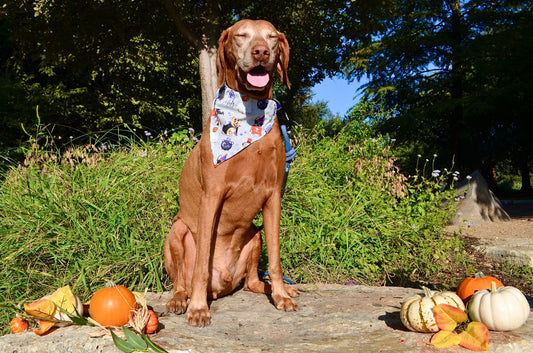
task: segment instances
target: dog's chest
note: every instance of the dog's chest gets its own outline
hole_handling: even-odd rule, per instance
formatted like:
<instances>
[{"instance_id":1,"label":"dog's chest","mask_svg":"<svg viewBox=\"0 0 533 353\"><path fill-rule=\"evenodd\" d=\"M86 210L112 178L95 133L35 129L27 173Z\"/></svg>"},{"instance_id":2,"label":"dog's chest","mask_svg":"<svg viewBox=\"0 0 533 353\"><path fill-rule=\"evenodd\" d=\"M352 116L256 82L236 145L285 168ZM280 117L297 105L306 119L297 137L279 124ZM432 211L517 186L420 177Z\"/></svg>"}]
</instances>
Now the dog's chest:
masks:
<instances>
[{"instance_id":1,"label":"dog's chest","mask_svg":"<svg viewBox=\"0 0 533 353\"><path fill-rule=\"evenodd\" d=\"M281 157L278 149L272 142L271 136L255 143L234 157L234 159L227 162L227 171L224 179L228 188L227 197L243 197L248 198L252 195L258 197L262 195L266 197L270 195L278 185L280 170L283 166L278 162Z\"/></svg>"}]
</instances>

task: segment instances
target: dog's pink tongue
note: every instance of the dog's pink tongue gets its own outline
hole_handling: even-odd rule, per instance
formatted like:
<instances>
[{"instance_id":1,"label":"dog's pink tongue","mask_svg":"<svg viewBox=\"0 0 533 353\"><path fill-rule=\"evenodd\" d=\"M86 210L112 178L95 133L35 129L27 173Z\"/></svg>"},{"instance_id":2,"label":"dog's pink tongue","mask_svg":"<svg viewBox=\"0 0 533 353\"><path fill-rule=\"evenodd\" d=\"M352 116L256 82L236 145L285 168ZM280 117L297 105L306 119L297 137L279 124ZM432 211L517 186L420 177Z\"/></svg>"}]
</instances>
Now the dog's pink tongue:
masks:
<instances>
[{"instance_id":1,"label":"dog's pink tongue","mask_svg":"<svg viewBox=\"0 0 533 353\"><path fill-rule=\"evenodd\" d=\"M269 81L269 77L268 73L264 72L266 73L248 73L247 76L247 81L252 85L256 87L263 87L267 85Z\"/></svg>"}]
</instances>

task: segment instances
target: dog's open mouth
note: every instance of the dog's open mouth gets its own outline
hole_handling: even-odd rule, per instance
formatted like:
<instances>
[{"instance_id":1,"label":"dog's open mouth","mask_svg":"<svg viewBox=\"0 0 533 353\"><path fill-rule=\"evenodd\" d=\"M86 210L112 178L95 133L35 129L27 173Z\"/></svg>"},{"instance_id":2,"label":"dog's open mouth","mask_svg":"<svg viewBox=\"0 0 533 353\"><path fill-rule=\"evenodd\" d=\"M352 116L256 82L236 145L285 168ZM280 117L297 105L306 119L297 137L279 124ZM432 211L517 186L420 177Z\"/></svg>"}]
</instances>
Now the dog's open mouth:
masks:
<instances>
[{"instance_id":1,"label":"dog's open mouth","mask_svg":"<svg viewBox=\"0 0 533 353\"><path fill-rule=\"evenodd\" d=\"M266 86L269 82L270 78L269 74L265 69L263 66L259 65L251 70L251 71L247 73L246 78L248 83L253 86L256 87L261 88Z\"/></svg>"}]
</instances>

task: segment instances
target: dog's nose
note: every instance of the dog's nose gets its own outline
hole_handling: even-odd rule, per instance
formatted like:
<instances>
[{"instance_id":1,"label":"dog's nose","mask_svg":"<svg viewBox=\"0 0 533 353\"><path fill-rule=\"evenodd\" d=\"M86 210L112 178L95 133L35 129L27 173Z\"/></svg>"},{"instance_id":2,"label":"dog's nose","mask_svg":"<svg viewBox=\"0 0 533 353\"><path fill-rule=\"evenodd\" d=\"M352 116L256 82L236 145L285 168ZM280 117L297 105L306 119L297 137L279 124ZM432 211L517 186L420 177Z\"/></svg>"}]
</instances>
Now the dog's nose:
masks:
<instances>
[{"instance_id":1,"label":"dog's nose","mask_svg":"<svg viewBox=\"0 0 533 353\"><path fill-rule=\"evenodd\" d=\"M256 45L252 48L252 55L255 59L259 61L263 61L267 59L270 55L270 51L268 47L264 45L260 44Z\"/></svg>"}]
</instances>

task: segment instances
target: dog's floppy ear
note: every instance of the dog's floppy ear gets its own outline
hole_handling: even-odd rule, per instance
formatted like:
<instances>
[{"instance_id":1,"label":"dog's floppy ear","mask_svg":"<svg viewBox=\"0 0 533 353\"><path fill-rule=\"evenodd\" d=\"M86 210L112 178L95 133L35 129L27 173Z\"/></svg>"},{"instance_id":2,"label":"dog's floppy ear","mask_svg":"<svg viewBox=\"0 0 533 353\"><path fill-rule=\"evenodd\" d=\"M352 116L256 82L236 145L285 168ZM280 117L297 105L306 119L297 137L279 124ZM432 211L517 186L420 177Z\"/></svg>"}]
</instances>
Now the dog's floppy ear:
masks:
<instances>
[{"instance_id":1,"label":"dog's floppy ear","mask_svg":"<svg viewBox=\"0 0 533 353\"><path fill-rule=\"evenodd\" d=\"M286 86L290 89L290 84L288 76L287 71L289 60L289 45L287 40L284 34L278 31L279 39L278 45L280 46L279 55L277 66L277 70L282 82Z\"/></svg>"},{"instance_id":2,"label":"dog's floppy ear","mask_svg":"<svg viewBox=\"0 0 533 353\"><path fill-rule=\"evenodd\" d=\"M222 33L219 39L219 44L216 63L216 69L218 81L218 87L221 87L225 82L225 71L227 67L225 53L225 46L229 37L229 29L225 29Z\"/></svg>"}]
</instances>

